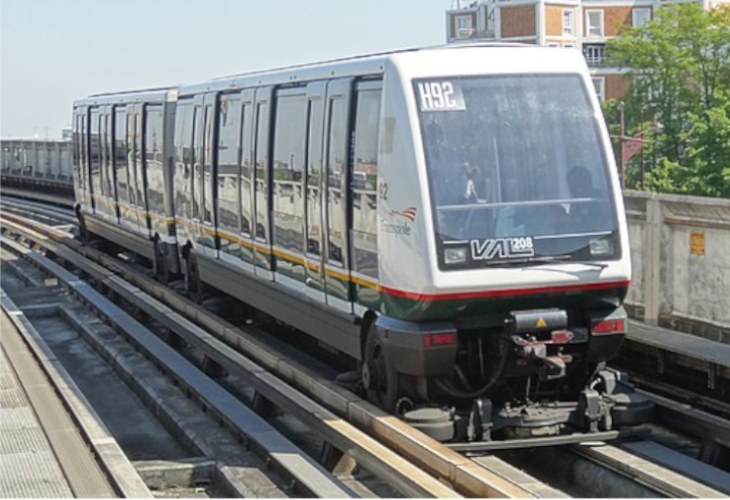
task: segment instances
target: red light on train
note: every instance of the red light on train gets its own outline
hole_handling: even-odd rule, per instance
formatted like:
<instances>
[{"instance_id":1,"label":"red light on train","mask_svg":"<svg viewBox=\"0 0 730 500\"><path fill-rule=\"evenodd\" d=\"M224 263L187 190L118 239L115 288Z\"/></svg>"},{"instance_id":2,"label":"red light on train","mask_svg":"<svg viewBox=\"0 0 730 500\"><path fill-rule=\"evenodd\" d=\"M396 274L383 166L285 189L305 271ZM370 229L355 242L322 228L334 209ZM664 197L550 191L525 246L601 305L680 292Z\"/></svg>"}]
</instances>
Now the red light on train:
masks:
<instances>
[{"instance_id":1,"label":"red light on train","mask_svg":"<svg viewBox=\"0 0 730 500\"><path fill-rule=\"evenodd\" d=\"M593 334L599 334L624 333L624 319L618 319L616 320L603 320L595 322L593 324L592 330Z\"/></svg>"},{"instance_id":2,"label":"red light on train","mask_svg":"<svg viewBox=\"0 0 730 500\"><path fill-rule=\"evenodd\" d=\"M452 345L456 343L456 333L437 333L435 334L427 334L423 336L423 343L426 348L439 346Z\"/></svg>"}]
</instances>

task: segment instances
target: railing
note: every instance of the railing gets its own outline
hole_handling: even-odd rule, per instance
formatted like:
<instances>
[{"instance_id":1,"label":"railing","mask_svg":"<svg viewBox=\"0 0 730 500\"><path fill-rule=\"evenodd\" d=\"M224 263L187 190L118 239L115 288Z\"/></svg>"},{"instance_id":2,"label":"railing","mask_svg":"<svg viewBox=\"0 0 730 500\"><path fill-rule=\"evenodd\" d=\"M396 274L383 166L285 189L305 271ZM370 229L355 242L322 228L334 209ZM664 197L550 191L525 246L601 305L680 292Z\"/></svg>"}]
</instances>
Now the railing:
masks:
<instances>
[{"instance_id":1,"label":"railing","mask_svg":"<svg viewBox=\"0 0 730 500\"><path fill-rule=\"evenodd\" d=\"M494 30L459 29L455 34L456 36L450 39L454 41L463 40L468 40L493 39L495 36Z\"/></svg>"},{"instance_id":2,"label":"railing","mask_svg":"<svg viewBox=\"0 0 730 500\"><path fill-rule=\"evenodd\" d=\"M624 195L631 247L633 275L626 305L633 316L652 324L678 329L714 340L730 343L730 310L728 299L730 287L730 224L730 200L724 199L657 194L625 190Z\"/></svg>"}]
</instances>

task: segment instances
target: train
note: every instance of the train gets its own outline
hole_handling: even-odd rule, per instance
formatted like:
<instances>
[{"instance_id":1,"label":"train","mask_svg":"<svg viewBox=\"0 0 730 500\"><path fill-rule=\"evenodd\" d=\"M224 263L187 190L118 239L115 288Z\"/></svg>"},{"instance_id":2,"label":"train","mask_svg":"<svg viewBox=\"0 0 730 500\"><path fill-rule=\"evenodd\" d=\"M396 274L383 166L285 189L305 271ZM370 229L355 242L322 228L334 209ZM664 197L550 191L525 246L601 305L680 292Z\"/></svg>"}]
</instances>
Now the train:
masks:
<instances>
[{"instance_id":1,"label":"train","mask_svg":"<svg viewBox=\"0 0 730 500\"><path fill-rule=\"evenodd\" d=\"M576 51L512 44L475 44L402 50L231 76L175 87L95 95L73 103L73 146L76 210L85 236L113 243L150 261L162 282L182 276L189 296L202 301L213 292L227 294L290 326L293 336L306 334L353 363L349 377L375 404L417 424L424 408L437 408L449 418L425 421L424 429L439 428L438 439L484 440L589 433L645 422L651 408L605 365L619 350L628 322L622 304L631 280L631 264L623 200L607 128L583 58Z\"/></svg>"},{"instance_id":2,"label":"train","mask_svg":"<svg viewBox=\"0 0 730 500\"><path fill-rule=\"evenodd\" d=\"M0 142L0 171L3 189L6 194L24 195L31 191L36 192L39 196L48 195L46 199L53 201L55 196L58 200L67 197L70 201L74 198L71 151L71 140L63 139L56 139L2 138Z\"/></svg>"}]
</instances>

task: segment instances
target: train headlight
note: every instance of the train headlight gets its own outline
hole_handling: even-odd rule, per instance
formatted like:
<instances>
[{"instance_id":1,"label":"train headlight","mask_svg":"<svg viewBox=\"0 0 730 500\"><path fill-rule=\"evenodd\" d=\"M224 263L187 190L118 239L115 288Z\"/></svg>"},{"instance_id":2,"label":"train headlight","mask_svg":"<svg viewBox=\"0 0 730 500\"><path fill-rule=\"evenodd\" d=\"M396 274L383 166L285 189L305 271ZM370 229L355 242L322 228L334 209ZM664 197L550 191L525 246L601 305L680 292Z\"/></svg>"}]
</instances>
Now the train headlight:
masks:
<instances>
[{"instance_id":1,"label":"train headlight","mask_svg":"<svg viewBox=\"0 0 730 500\"><path fill-rule=\"evenodd\" d=\"M467 248L462 247L460 248L446 248L444 251L444 260L446 265L460 264L466 262L467 254Z\"/></svg>"},{"instance_id":2,"label":"train headlight","mask_svg":"<svg viewBox=\"0 0 730 500\"><path fill-rule=\"evenodd\" d=\"M590 254L593 256L602 256L611 255L613 252L613 246L611 240L608 238L601 238L599 239L595 239L590 242Z\"/></svg>"}]
</instances>

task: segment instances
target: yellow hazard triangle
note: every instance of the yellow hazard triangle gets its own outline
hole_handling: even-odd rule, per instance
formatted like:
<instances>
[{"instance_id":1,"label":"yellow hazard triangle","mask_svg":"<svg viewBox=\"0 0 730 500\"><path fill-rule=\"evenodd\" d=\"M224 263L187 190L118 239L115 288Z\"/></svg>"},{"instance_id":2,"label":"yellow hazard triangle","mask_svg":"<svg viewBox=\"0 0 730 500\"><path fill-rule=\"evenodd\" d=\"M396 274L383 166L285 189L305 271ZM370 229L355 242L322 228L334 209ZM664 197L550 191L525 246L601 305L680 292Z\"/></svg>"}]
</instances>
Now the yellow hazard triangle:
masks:
<instances>
[{"instance_id":1,"label":"yellow hazard triangle","mask_svg":"<svg viewBox=\"0 0 730 500\"><path fill-rule=\"evenodd\" d=\"M546 321L542 318L539 318L537 322L536 327L541 328L543 328L547 326L547 325Z\"/></svg>"}]
</instances>

